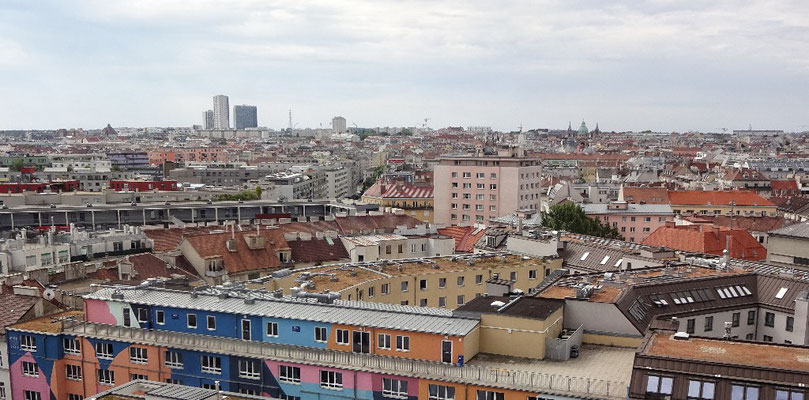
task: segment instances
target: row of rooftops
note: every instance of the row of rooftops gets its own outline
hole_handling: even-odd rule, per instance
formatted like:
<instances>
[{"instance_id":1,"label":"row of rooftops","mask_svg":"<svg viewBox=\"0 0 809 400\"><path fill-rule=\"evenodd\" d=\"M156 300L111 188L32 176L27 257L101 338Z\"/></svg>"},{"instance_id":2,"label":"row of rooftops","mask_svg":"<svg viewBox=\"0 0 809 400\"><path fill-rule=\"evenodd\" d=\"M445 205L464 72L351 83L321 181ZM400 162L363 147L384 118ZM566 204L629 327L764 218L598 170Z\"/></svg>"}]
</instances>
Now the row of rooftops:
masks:
<instances>
[{"instance_id":1,"label":"row of rooftops","mask_svg":"<svg viewBox=\"0 0 809 400\"><path fill-rule=\"evenodd\" d=\"M256 316L266 318L288 319L408 331L457 336L465 336L477 327L479 321L471 318L454 316L452 311L438 308L415 307L381 303L335 300L332 304L322 303L315 299L306 297L286 296L263 290L252 290L220 286L190 292L150 287L140 288L102 287L93 293L84 296L85 300L97 300L162 307Z\"/></svg>"}]
</instances>

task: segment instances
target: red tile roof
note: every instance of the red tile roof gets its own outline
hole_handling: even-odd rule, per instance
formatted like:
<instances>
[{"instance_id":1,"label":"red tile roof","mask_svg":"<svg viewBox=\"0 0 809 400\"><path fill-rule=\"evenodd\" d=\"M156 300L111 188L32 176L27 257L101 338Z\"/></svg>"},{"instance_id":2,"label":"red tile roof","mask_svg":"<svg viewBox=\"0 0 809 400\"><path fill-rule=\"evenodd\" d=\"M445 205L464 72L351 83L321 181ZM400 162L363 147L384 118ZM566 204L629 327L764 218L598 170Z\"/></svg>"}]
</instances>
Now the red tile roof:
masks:
<instances>
[{"instance_id":1,"label":"red tile roof","mask_svg":"<svg viewBox=\"0 0 809 400\"><path fill-rule=\"evenodd\" d=\"M771 187L773 191L778 190L792 190L798 193L799 189L797 182L793 180L773 180L769 183L771 183Z\"/></svg>"},{"instance_id":2,"label":"red tile roof","mask_svg":"<svg viewBox=\"0 0 809 400\"><path fill-rule=\"evenodd\" d=\"M350 259L349 255L343 245L341 240L335 238L331 240L332 244L323 239L300 240L291 240L287 242L292 251L292 260L297 263L326 262L330 262Z\"/></svg>"},{"instance_id":3,"label":"red tile roof","mask_svg":"<svg viewBox=\"0 0 809 400\"><path fill-rule=\"evenodd\" d=\"M645 245L665 247L678 250L718 255L722 255L727 242L729 246L730 257L740 259L757 261L766 259L767 250L745 230L741 229L716 228L699 225L691 225L689 226L664 226L660 227L650 234L641 244Z\"/></svg>"},{"instance_id":4,"label":"red tile roof","mask_svg":"<svg viewBox=\"0 0 809 400\"><path fill-rule=\"evenodd\" d=\"M452 226L438 229L439 234L451 237L455 239L455 253L470 253L474 251L474 247L477 242L485 233L485 229L481 229L477 234L472 234L477 228L470 226Z\"/></svg>"},{"instance_id":5,"label":"red tile roof","mask_svg":"<svg viewBox=\"0 0 809 400\"><path fill-rule=\"evenodd\" d=\"M259 232L264 237L265 245L259 249L250 249L247 244L247 237L257 233L253 230L249 230L235 233L235 251L229 251L226 244L231 237L230 232L189 236L185 238L202 259L221 257L224 262L224 267L228 272L236 273L280 267L281 263L276 253L280 249L288 249L289 247L282 232L278 229L264 229Z\"/></svg>"},{"instance_id":6,"label":"red tile roof","mask_svg":"<svg viewBox=\"0 0 809 400\"><path fill-rule=\"evenodd\" d=\"M774 204L755 193L751 191L671 191L667 194L671 205L729 205L732 201L738 206L774 206Z\"/></svg>"},{"instance_id":7,"label":"red tile roof","mask_svg":"<svg viewBox=\"0 0 809 400\"><path fill-rule=\"evenodd\" d=\"M195 235L209 232L213 230L222 230L223 226L208 226L204 227L179 228L159 229L148 229L143 231L148 237L154 241L154 251L159 252L163 252L176 249L182 240L183 237L189 235Z\"/></svg>"}]
</instances>

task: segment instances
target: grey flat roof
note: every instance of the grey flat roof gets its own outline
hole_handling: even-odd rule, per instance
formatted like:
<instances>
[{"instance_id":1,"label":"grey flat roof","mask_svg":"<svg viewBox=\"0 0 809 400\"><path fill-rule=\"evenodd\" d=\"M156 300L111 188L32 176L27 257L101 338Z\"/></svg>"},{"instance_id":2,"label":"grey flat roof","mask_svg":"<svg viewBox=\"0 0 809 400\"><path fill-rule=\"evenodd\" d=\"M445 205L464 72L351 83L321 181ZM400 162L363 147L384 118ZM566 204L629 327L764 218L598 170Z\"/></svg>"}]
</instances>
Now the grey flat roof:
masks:
<instances>
[{"instance_id":1,"label":"grey flat roof","mask_svg":"<svg viewBox=\"0 0 809 400\"><path fill-rule=\"evenodd\" d=\"M480 320L454 316L450 310L434 308L405 306L357 301L336 301L332 304L319 303L306 299L294 299L289 297L275 298L267 291L249 291L250 295L255 300L254 304L246 304L243 297L220 298L214 291L198 292L195 298L188 292L157 288L134 289L128 288L120 288L123 299L113 299L112 294L119 289L112 287L105 287L83 297L87 299L128 302L136 304L248 315L271 318L290 319L408 331L460 336L465 336L478 326Z\"/></svg>"},{"instance_id":2,"label":"grey flat roof","mask_svg":"<svg viewBox=\"0 0 809 400\"><path fill-rule=\"evenodd\" d=\"M805 238L809 238L809 223L799 223L780 228L771 232L770 231L770 235L777 235L793 237Z\"/></svg>"},{"instance_id":3,"label":"grey flat roof","mask_svg":"<svg viewBox=\"0 0 809 400\"><path fill-rule=\"evenodd\" d=\"M586 214L650 214L673 215L674 213L670 205L666 204L628 204L628 209L608 209L608 204L584 204L580 205Z\"/></svg>"}]
</instances>

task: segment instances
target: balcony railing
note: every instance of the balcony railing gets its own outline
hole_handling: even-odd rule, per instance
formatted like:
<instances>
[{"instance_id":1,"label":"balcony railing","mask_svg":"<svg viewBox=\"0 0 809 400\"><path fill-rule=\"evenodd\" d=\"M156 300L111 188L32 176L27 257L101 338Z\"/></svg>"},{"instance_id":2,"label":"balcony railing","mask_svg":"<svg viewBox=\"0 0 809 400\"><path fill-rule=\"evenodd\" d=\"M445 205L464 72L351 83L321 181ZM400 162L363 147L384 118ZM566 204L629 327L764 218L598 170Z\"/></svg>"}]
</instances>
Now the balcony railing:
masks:
<instances>
[{"instance_id":1,"label":"balcony railing","mask_svg":"<svg viewBox=\"0 0 809 400\"><path fill-rule=\"evenodd\" d=\"M625 398L628 383L580 377L471 365L458 366L428 361L402 359L389 357L277 344L212 337L200 335L158 331L91 323L79 323L74 326L65 328L65 332L105 339L197 351L211 352L251 358L259 358L276 361L316 365L411 377L541 393L615 399Z\"/></svg>"}]
</instances>

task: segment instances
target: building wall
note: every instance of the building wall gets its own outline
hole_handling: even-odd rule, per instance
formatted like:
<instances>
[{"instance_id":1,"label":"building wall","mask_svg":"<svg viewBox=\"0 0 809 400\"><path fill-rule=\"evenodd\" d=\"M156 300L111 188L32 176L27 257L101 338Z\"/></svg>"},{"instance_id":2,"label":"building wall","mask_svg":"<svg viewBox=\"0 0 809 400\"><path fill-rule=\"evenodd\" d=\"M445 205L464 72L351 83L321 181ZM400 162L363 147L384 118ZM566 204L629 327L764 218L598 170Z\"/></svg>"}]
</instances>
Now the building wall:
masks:
<instances>
[{"instance_id":1,"label":"building wall","mask_svg":"<svg viewBox=\"0 0 809 400\"><path fill-rule=\"evenodd\" d=\"M434 169L435 188L434 195L434 221L439 224L487 223L490 218L511 214L519 208L539 209L541 187L540 183L542 168L538 160L522 159L513 160L487 157L477 158L470 157L461 159L443 159ZM483 198L478 200L477 194L482 194ZM463 209L464 204L469 205L469 209ZM464 173L470 174L468 178L464 178ZM482 184L483 188L478 190L478 184ZM468 194L469 198L464 200L464 194ZM457 160L462 165L454 165ZM468 184L470 188L464 188L464 184ZM457 207L453 209L452 205L456 203ZM455 199L453 193L458 194ZM484 174L480 178L478 174Z\"/></svg>"},{"instance_id":2,"label":"building wall","mask_svg":"<svg viewBox=\"0 0 809 400\"><path fill-rule=\"evenodd\" d=\"M722 205L685 205L671 204L672 210L677 214L688 215L692 214L715 215L719 214L724 215L730 215L731 211L736 215L749 216L778 216L777 206L734 206L734 207Z\"/></svg>"},{"instance_id":3,"label":"building wall","mask_svg":"<svg viewBox=\"0 0 809 400\"><path fill-rule=\"evenodd\" d=\"M588 334L594 334L602 336L624 338L628 337L633 338L642 338L641 334L627 319L620 311L615 304L609 303L600 303L583 300L567 299L565 303L564 312L564 322L565 328L573 330L583 325L584 330L584 342L588 343Z\"/></svg>"},{"instance_id":4,"label":"building wall","mask_svg":"<svg viewBox=\"0 0 809 400\"><path fill-rule=\"evenodd\" d=\"M511 279L512 273L515 273L514 288L520 289L526 292L539 284L546 275L561 267L562 259L554 259L548 261L544 268L518 265L505 265L487 269L474 269L447 271L437 270L416 275L396 276L368 281L340 291L342 298L394 304L400 304L421 306L425 300L427 307L439 307L441 297L445 302L444 307L453 309L487 292L485 282L496 274L502 279ZM427 290L421 290L419 286L421 280L427 280ZM385 295L382 291L383 285L388 285L389 292ZM402 291L402 282L407 282L407 291ZM446 279L445 287L440 286L440 279ZM463 277L463 285L458 285L458 277ZM458 303L458 296L463 296L463 303ZM369 288L373 288L374 296L369 295ZM531 278L531 270L535 270L535 278Z\"/></svg>"},{"instance_id":5,"label":"building wall","mask_svg":"<svg viewBox=\"0 0 809 400\"><path fill-rule=\"evenodd\" d=\"M558 337L563 328L563 307L561 307L544 320L522 318L510 315L488 314L482 314L480 327L481 345L480 351L484 353L541 359L545 357L546 339Z\"/></svg>"},{"instance_id":6,"label":"building wall","mask_svg":"<svg viewBox=\"0 0 809 400\"><path fill-rule=\"evenodd\" d=\"M775 235L770 235L768 239L767 250L767 260L771 262L790 264L795 264L797 268L805 269L809 268L809 246L807 246L808 240L803 240L798 238Z\"/></svg>"},{"instance_id":7,"label":"building wall","mask_svg":"<svg viewBox=\"0 0 809 400\"><path fill-rule=\"evenodd\" d=\"M656 214L624 213L611 213L606 215L592 214L587 215L596 218L611 227L616 228L626 241L640 243L650 234L660 227L665 225L666 221L673 221L673 215L663 216Z\"/></svg>"}]
</instances>

